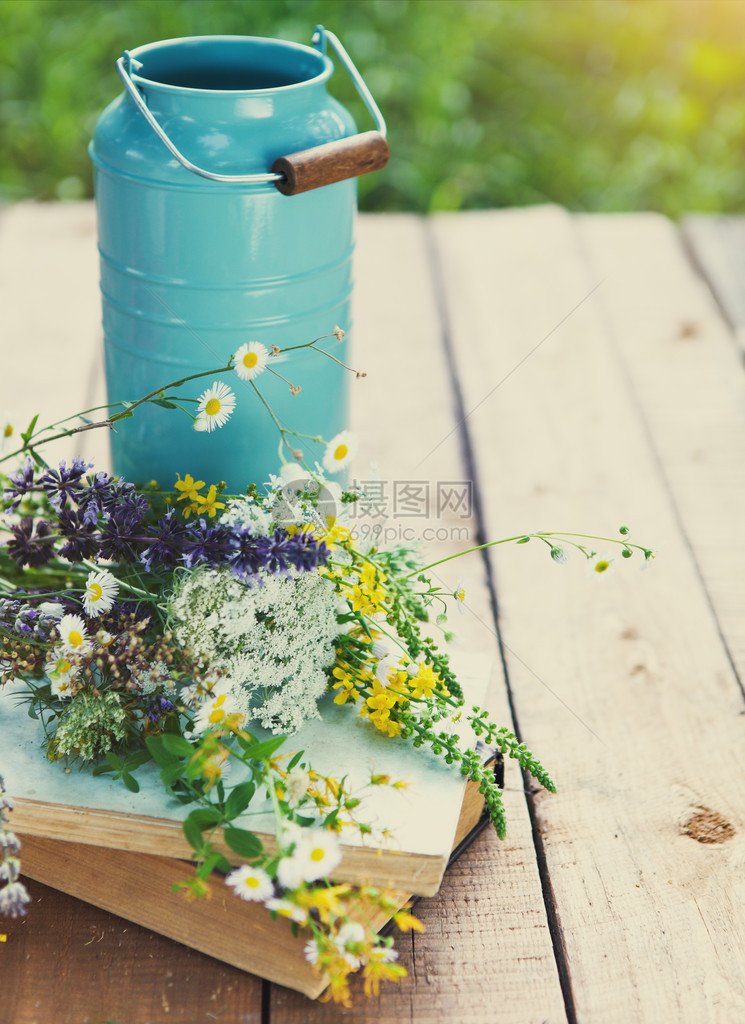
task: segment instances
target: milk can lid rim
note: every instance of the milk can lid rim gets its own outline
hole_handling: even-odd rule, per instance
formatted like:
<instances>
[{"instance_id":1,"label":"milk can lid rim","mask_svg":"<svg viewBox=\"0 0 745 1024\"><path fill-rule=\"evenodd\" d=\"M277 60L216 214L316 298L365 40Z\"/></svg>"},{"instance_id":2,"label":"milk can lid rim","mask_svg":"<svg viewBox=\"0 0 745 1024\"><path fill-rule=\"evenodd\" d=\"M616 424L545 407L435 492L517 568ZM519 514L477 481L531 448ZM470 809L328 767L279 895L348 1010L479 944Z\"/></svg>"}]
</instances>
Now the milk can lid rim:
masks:
<instances>
[{"instance_id":1,"label":"milk can lid rim","mask_svg":"<svg viewBox=\"0 0 745 1024\"><path fill-rule=\"evenodd\" d=\"M230 89L211 89L174 85L149 78L136 70L136 65L131 68L131 76L134 81L152 90L177 93L185 92L207 96L231 97L273 95L279 93L283 94L317 85L328 79L334 70L330 58L313 47L303 44L271 37L232 35L205 35L201 36L175 37L156 41L141 45L129 51L130 57L136 61L161 47L182 43L198 43L241 42L255 44L266 50L273 48L289 51L294 50L319 62L322 69L318 75L295 82L262 88Z\"/></svg>"}]
</instances>

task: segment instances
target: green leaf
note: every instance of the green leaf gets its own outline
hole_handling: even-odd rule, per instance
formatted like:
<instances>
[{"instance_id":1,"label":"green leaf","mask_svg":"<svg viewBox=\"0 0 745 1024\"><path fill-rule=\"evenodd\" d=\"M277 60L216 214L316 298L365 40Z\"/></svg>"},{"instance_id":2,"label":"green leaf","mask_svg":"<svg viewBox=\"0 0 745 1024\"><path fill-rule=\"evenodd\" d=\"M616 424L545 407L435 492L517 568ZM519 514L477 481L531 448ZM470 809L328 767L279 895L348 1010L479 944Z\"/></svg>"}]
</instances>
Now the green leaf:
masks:
<instances>
[{"instance_id":1,"label":"green leaf","mask_svg":"<svg viewBox=\"0 0 745 1024\"><path fill-rule=\"evenodd\" d=\"M251 733L246 733L245 736L239 733L235 735L239 744L244 751L248 749L257 742L255 737Z\"/></svg>"},{"instance_id":2,"label":"green leaf","mask_svg":"<svg viewBox=\"0 0 745 1024\"><path fill-rule=\"evenodd\" d=\"M261 842L255 834L247 830L236 828L226 828L223 833L225 841L230 848L239 855L248 858L258 857L263 852L263 847Z\"/></svg>"},{"instance_id":3,"label":"green leaf","mask_svg":"<svg viewBox=\"0 0 745 1024\"><path fill-rule=\"evenodd\" d=\"M118 770L123 767L123 763L117 755L110 751L105 753L105 759L112 768Z\"/></svg>"},{"instance_id":4,"label":"green leaf","mask_svg":"<svg viewBox=\"0 0 745 1024\"><path fill-rule=\"evenodd\" d=\"M196 809L189 814L186 820L195 824L200 830L204 830L217 824L221 821L223 816L217 808L207 807Z\"/></svg>"},{"instance_id":5,"label":"green leaf","mask_svg":"<svg viewBox=\"0 0 745 1024\"><path fill-rule=\"evenodd\" d=\"M98 765L92 769L91 775L98 776L114 771L114 768L110 765Z\"/></svg>"},{"instance_id":6,"label":"green leaf","mask_svg":"<svg viewBox=\"0 0 745 1024\"><path fill-rule=\"evenodd\" d=\"M178 735L163 734L160 738L166 752L179 757L191 757L195 749L186 739Z\"/></svg>"},{"instance_id":7,"label":"green leaf","mask_svg":"<svg viewBox=\"0 0 745 1024\"><path fill-rule=\"evenodd\" d=\"M529 536L525 536L520 539L515 543L520 544L524 544L529 542L530 538Z\"/></svg>"},{"instance_id":8,"label":"green leaf","mask_svg":"<svg viewBox=\"0 0 745 1024\"><path fill-rule=\"evenodd\" d=\"M225 810L226 817L230 819L236 818L246 810L255 792L255 786L253 782L247 781L235 787L230 793L227 800Z\"/></svg>"},{"instance_id":9,"label":"green leaf","mask_svg":"<svg viewBox=\"0 0 745 1024\"><path fill-rule=\"evenodd\" d=\"M149 403L157 406L168 409L176 409L179 407L174 403L165 399L151 399Z\"/></svg>"},{"instance_id":10,"label":"green leaf","mask_svg":"<svg viewBox=\"0 0 745 1024\"><path fill-rule=\"evenodd\" d=\"M160 777L165 786L170 786L183 775L184 767L181 762L170 762L167 766L163 768L160 774Z\"/></svg>"},{"instance_id":11,"label":"green leaf","mask_svg":"<svg viewBox=\"0 0 745 1024\"><path fill-rule=\"evenodd\" d=\"M197 877L204 879L208 877L214 870L218 870L226 874L232 870L232 865L222 854L217 851L213 851L206 856L203 863L198 866L197 873Z\"/></svg>"},{"instance_id":12,"label":"green leaf","mask_svg":"<svg viewBox=\"0 0 745 1024\"><path fill-rule=\"evenodd\" d=\"M38 412L32 419L30 423L25 432L21 432L20 436L24 442L24 443L28 443L33 434L33 432L39 417Z\"/></svg>"},{"instance_id":13,"label":"green leaf","mask_svg":"<svg viewBox=\"0 0 745 1024\"><path fill-rule=\"evenodd\" d=\"M140 750L127 757L125 764L127 769L133 770L141 766L151 760L151 756L147 750Z\"/></svg>"},{"instance_id":14,"label":"green leaf","mask_svg":"<svg viewBox=\"0 0 745 1024\"><path fill-rule=\"evenodd\" d=\"M167 751L164 746L162 737L147 736L145 740L146 747L157 764L162 767L169 767L174 764L175 757Z\"/></svg>"},{"instance_id":15,"label":"green leaf","mask_svg":"<svg viewBox=\"0 0 745 1024\"><path fill-rule=\"evenodd\" d=\"M287 738L286 736L277 736L265 741L251 745L244 750L246 756L252 759L259 760L266 760L284 743Z\"/></svg>"},{"instance_id":16,"label":"green leaf","mask_svg":"<svg viewBox=\"0 0 745 1024\"><path fill-rule=\"evenodd\" d=\"M187 840L193 849L198 851L202 849L204 845L204 841L201 830L191 819L191 815L182 823L182 829Z\"/></svg>"},{"instance_id":17,"label":"green leaf","mask_svg":"<svg viewBox=\"0 0 745 1024\"><path fill-rule=\"evenodd\" d=\"M304 751L298 751L293 757L289 763L287 767L287 771L290 771L297 765L304 753Z\"/></svg>"},{"instance_id":18,"label":"green leaf","mask_svg":"<svg viewBox=\"0 0 745 1024\"><path fill-rule=\"evenodd\" d=\"M140 788L139 784L133 776L123 771L121 778L126 788L131 792L135 793L139 792Z\"/></svg>"}]
</instances>

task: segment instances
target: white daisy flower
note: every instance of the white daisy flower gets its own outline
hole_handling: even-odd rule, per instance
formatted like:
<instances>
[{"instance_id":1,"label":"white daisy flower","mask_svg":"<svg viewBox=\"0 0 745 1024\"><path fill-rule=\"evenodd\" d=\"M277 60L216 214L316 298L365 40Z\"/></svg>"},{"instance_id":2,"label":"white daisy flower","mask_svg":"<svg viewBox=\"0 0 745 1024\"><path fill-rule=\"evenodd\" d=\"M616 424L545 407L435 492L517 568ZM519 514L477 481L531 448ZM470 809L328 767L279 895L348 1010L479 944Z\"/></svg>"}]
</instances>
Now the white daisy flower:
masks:
<instances>
[{"instance_id":1,"label":"white daisy flower","mask_svg":"<svg viewBox=\"0 0 745 1024\"><path fill-rule=\"evenodd\" d=\"M270 911L275 912L280 916L288 919L301 925L305 925L308 920L308 911L294 904L288 900L277 898L272 898L265 901L265 907Z\"/></svg>"},{"instance_id":2,"label":"white daisy flower","mask_svg":"<svg viewBox=\"0 0 745 1024\"><path fill-rule=\"evenodd\" d=\"M591 561L589 564L591 574L606 574L614 569L614 561L612 560L600 558Z\"/></svg>"},{"instance_id":3,"label":"white daisy flower","mask_svg":"<svg viewBox=\"0 0 745 1024\"><path fill-rule=\"evenodd\" d=\"M90 572L87 578L84 599L84 610L88 616L94 617L109 611L112 607L119 588L118 582L111 572L107 570Z\"/></svg>"},{"instance_id":4,"label":"white daisy flower","mask_svg":"<svg viewBox=\"0 0 745 1024\"><path fill-rule=\"evenodd\" d=\"M228 681L222 681L213 688L212 693L199 707L194 724L194 734L201 734L213 726L219 726L228 715L240 712L236 698L232 691L232 683Z\"/></svg>"},{"instance_id":5,"label":"white daisy flower","mask_svg":"<svg viewBox=\"0 0 745 1024\"><path fill-rule=\"evenodd\" d=\"M346 922L340 929L334 941L344 959L352 969L358 969L361 965L361 960L353 953L347 951L347 944L355 945L364 942L365 938L365 930L363 926L356 922Z\"/></svg>"},{"instance_id":6,"label":"white daisy flower","mask_svg":"<svg viewBox=\"0 0 745 1024\"><path fill-rule=\"evenodd\" d=\"M236 895L247 901L263 901L273 895L274 889L272 879L262 868L243 865L232 871L225 879L226 884L234 888Z\"/></svg>"},{"instance_id":7,"label":"white daisy flower","mask_svg":"<svg viewBox=\"0 0 745 1024\"><path fill-rule=\"evenodd\" d=\"M314 829L304 836L297 844L291 857L283 858L278 864L277 877L281 884L288 889L296 889L303 881L310 882L326 876L339 864L342 856L338 839L334 834L322 829Z\"/></svg>"},{"instance_id":8,"label":"white daisy flower","mask_svg":"<svg viewBox=\"0 0 745 1024\"><path fill-rule=\"evenodd\" d=\"M198 413L195 423L195 429L211 431L216 428L222 427L228 420L235 408L235 396L229 386L220 381L214 381L212 386L200 396L198 407Z\"/></svg>"},{"instance_id":9,"label":"white daisy flower","mask_svg":"<svg viewBox=\"0 0 745 1024\"><path fill-rule=\"evenodd\" d=\"M324 469L331 473L339 471L350 462L356 453L358 444L356 436L349 431L342 431L333 438L327 445L322 461Z\"/></svg>"},{"instance_id":10,"label":"white daisy flower","mask_svg":"<svg viewBox=\"0 0 745 1024\"><path fill-rule=\"evenodd\" d=\"M61 619L57 627L59 634L63 653L83 653L89 650L90 642L87 636L85 624L81 616L66 614Z\"/></svg>"},{"instance_id":11,"label":"white daisy flower","mask_svg":"<svg viewBox=\"0 0 745 1024\"><path fill-rule=\"evenodd\" d=\"M284 786L288 805L292 808L297 807L302 799L307 793L311 783L310 775L303 769L299 767L295 767L292 771L289 772L285 781Z\"/></svg>"},{"instance_id":12,"label":"white daisy flower","mask_svg":"<svg viewBox=\"0 0 745 1024\"><path fill-rule=\"evenodd\" d=\"M254 379L265 369L269 356L267 348L259 342L251 342L241 346L234 355L234 368L239 378L246 381Z\"/></svg>"},{"instance_id":13,"label":"white daisy flower","mask_svg":"<svg viewBox=\"0 0 745 1024\"><path fill-rule=\"evenodd\" d=\"M17 422L15 416L11 414L7 414L0 418L0 452L12 447L18 447L17 442L19 434Z\"/></svg>"},{"instance_id":14,"label":"white daisy flower","mask_svg":"<svg viewBox=\"0 0 745 1024\"><path fill-rule=\"evenodd\" d=\"M277 836L281 850L286 851L299 843L303 837L305 831L301 826L294 822L283 821Z\"/></svg>"},{"instance_id":15,"label":"white daisy flower","mask_svg":"<svg viewBox=\"0 0 745 1024\"><path fill-rule=\"evenodd\" d=\"M312 965L318 964L319 956L319 950L317 942L315 938L312 938L306 944L304 950L306 960Z\"/></svg>"},{"instance_id":16,"label":"white daisy flower","mask_svg":"<svg viewBox=\"0 0 745 1024\"><path fill-rule=\"evenodd\" d=\"M51 691L54 696L65 698L69 698L73 696L72 683L79 670L73 666L67 657L56 651L52 656L53 660L46 665L45 672L51 683Z\"/></svg>"},{"instance_id":17,"label":"white daisy flower","mask_svg":"<svg viewBox=\"0 0 745 1024\"><path fill-rule=\"evenodd\" d=\"M51 679L51 691L52 695L61 698L67 699L73 697L73 692L70 678L65 676L59 676Z\"/></svg>"},{"instance_id":18,"label":"white daisy flower","mask_svg":"<svg viewBox=\"0 0 745 1024\"><path fill-rule=\"evenodd\" d=\"M394 948L379 945L372 948L369 952L369 957L370 961L381 962L395 962L398 958L398 953Z\"/></svg>"}]
</instances>

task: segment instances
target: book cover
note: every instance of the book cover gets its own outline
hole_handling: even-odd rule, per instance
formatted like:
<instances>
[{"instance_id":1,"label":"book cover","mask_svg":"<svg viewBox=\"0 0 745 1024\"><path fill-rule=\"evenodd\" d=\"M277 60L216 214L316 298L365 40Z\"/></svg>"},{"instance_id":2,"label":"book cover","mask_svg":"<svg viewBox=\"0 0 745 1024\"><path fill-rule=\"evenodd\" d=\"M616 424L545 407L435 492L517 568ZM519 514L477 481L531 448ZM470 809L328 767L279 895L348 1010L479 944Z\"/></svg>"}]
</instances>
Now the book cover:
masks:
<instances>
[{"instance_id":1,"label":"book cover","mask_svg":"<svg viewBox=\"0 0 745 1024\"><path fill-rule=\"evenodd\" d=\"M431 752L388 737L375 730L350 707L339 707L328 697L321 702L322 719L307 723L301 731L288 739L280 754L303 750L309 763L321 773L346 774L352 792L365 786L372 773L382 773L409 783L406 789L395 791L385 785L367 790L359 815L377 832L388 830L394 838L385 846L350 832L342 837L343 860L334 873L335 880L388 886L408 894L431 895L438 889L455 841L466 784L456 766L448 766ZM22 835L168 858L187 858L191 853L180 826L191 808L166 795L154 764L144 765L137 774L141 792L132 794L118 782L44 758L42 724L29 718L25 707L9 684L0 693L0 766L9 794L15 799L14 830ZM483 702L490 668L487 658L461 656L454 665L469 705ZM273 848L275 828L269 806L253 802L245 818L236 823L257 833L269 851ZM456 727L464 744L472 744L475 738L463 720ZM236 864L241 859L219 841L215 844ZM257 728L250 730L261 737L263 732Z\"/></svg>"}]
</instances>

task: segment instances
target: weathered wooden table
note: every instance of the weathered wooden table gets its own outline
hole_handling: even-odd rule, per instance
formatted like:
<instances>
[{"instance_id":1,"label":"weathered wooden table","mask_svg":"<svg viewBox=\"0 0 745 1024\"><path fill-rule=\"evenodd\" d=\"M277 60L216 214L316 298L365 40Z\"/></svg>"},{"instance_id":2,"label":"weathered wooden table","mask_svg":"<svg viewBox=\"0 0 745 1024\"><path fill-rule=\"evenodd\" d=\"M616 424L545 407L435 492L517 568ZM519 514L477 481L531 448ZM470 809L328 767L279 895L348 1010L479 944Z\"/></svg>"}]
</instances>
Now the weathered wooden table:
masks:
<instances>
[{"instance_id":1,"label":"weathered wooden table","mask_svg":"<svg viewBox=\"0 0 745 1024\"><path fill-rule=\"evenodd\" d=\"M360 218L354 359L369 375L354 387L354 425L363 437L358 476L375 460L381 479L429 486L433 501L438 483L475 481L474 517L463 520L461 510L429 511L436 551L447 553L470 537L494 539L540 528L615 535L621 523L660 554L645 574L635 556L608 575L590 577L580 557L556 566L542 545L507 546L443 566L439 576L452 587L465 576L468 608L458 626L463 644L492 653L501 668L490 700L495 716L514 724L558 780L557 796L528 790L515 767L506 775L510 833L505 843L485 833L451 871L439 894L419 907L428 931L398 940L409 978L368 1001L357 983L352 1011L307 1001L37 884L27 920L9 923L0 951L0 1020L5 1024L146 1024L152 1022L271 1024L435 1022L486 1024L740 1021L745 1019L745 723L742 678L745 667L745 380L738 343L745 314L736 267L745 255L745 233L739 221L692 218L680 230L658 215L573 216L549 207L436 217L390 216ZM8 208L0 218L1 401L24 415L42 405L46 416L59 415L101 392L94 209L78 204Z\"/></svg>"}]
</instances>

